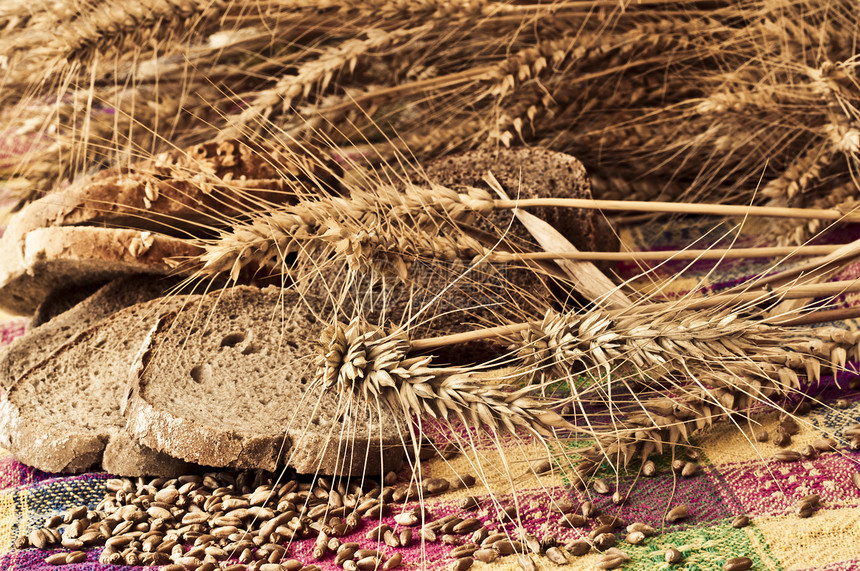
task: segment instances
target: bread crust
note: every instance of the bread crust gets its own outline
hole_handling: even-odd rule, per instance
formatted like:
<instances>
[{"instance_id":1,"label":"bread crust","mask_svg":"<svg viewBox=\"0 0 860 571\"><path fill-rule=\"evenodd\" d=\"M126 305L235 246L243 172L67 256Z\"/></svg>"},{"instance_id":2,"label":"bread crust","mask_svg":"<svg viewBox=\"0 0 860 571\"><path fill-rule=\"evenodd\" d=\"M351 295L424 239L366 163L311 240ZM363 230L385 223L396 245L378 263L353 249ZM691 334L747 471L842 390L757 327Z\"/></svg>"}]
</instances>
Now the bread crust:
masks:
<instances>
[{"instance_id":1,"label":"bread crust","mask_svg":"<svg viewBox=\"0 0 860 571\"><path fill-rule=\"evenodd\" d=\"M144 231L122 229L79 227L52 227L36 229L28 233L22 242L16 243L11 240L12 235L4 235L0 243L0 248L5 254L0 263L0 307L8 312L26 315L32 314L50 293L60 288L104 281L131 274L167 275L178 271L175 261L200 255L204 250L188 241Z\"/></svg>"},{"instance_id":2,"label":"bread crust","mask_svg":"<svg viewBox=\"0 0 860 571\"><path fill-rule=\"evenodd\" d=\"M225 221L252 209L260 209L262 204L279 204L284 202L288 191L285 181L280 179L246 180L230 185L214 185L203 193L198 186L188 181L158 180L140 173L130 173L92 182L86 186L49 194L29 204L19 212L9 226L8 232L19 240L35 229L49 227L100 226L146 230L172 235L200 234L200 228L209 225L224 225ZM154 203L147 198L147 194L159 197Z\"/></svg>"},{"instance_id":3,"label":"bread crust","mask_svg":"<svg viewBox=\"0 0 860 571\"><path fill-rule=\"evenodd\" d=\"M215 228L228 226L234 218L296 200L297 196L314 194L321 191L340 193L339 168L333 161L322 162L284 148L254 148L237 140L221 140L174 151L125 167L108 169L79 184L44 196L28 205L12 217L0 241L0 308L12 313L30 315L53 290L102 281L131 273L166 274L173 268L165 258L199 255L202 250L174 238L211 237ZM147 245L152 236L156 243Z\"/></svg>"},{"instance_id":4,"label":"bread crust","mask_svg":"<svg viewBox=\"0 0 860 571\"><path fill-rule=\"evenodd\" d=\"M199 235L201 226L223 226L233 217L294 200L298 193L315 191L317 184L335 192L339 187L335 177L325 169L333 169L333 164L326 167L283 149L255 149L236 139L195 145L185 149L175 150L123 167L107 169L80 183L61 191L51 193L29 204L11 220L7 230L18 242L30 231L40 227L85 225L127 228L155 231L170 235Z\"/></svg>"}]
</instances>

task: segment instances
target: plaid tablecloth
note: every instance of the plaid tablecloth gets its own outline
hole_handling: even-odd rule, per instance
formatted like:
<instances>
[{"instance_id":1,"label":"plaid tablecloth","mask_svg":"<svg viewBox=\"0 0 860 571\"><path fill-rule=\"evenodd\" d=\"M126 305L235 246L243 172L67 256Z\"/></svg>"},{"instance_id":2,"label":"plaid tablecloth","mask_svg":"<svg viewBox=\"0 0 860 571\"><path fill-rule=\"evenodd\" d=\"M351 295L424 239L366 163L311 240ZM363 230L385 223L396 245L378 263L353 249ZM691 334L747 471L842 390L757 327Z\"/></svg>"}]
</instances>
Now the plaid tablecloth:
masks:
<instances>
[{"instance_id":1,"label":"plaid tablecloth","mask_svg":"<svg viewBox=\"0 0 860 571\"><path fill-rule=\"evenodd\" d=\"M851 482L851 474L859 469L860 453L849 450L843 441L837 451L787 465L772 460L778 448L770 442L758 444L752 436L753 426L744 431L724 424L697 438L702 468L695 478L679 478L664 464L658 477L636 479L635 473L617 475L605 469L602 476L630 497L622 507L614 506L608 496L592 495L572 489L560 469L541 476L527 475L528 462L546 455L546 450L535 443L512 439L501 452L492 443L478 444L475 454L428 461L423 468L425 477L453 477L464 472L482 476L502 504L516 503L524 527L539 536L554 535L561 543L587 534L596 522L584 529L571 529L558 526L558 514L551 513L549 498L591 499L602 512L649 524L663 532L639 546L618 543L632 558L623 569L648 570L669 568L663 552L673 545L685 556L684 570L721 569L727 558L749 556L757 569L800 569L843 570L860 568L860 491ZM0 463L0 563L3 569L34 569L50 566L43 562L48 553L34 549L11 551L14 539L39 525L49 516L73 505L98 503L104 493L107 474L95 473L66 477L35 471L6 456ZM797 449L826 433L839 437L844 426L860 422L860 395L844 390L850 372L841 374L840 388L830 378L808 391L826 402L806 416L802 432L794 437L792 448ZM662 279L684 269L684 277L673 282L670 295L700 287L714 293L768 267L769 260L746 260L716 264L712 262L651 264L653 278ZM730 228L728 221L700 220L679 224L651 223L623 234L626 245L645 250L681 248L704 234L715 236ZM450 546L434 543L422 547L417 544L402 551L405 569L451 568ZM426 504L434 517L460 512L459 501L466 493L488 501L490 491L483 484L466 491L460 490L427 499ZM820 495L822 507L812 517L801 519L794 513L797 500L813 492ZM0 325L0 343L5 344L23 332L25 320L11 319ZM664 523L665 510L681 502L690 505L690 517L676 525ZM312 539L291 545L290 556L311 562ZM600 555L593 553L573 560L568 569L595 569ZM836 243L860 238L858 228L846 228L833 233L827 240ZM509 556L489 565L476 563L474 568L516 569L516 557ZM738 246L760 244L764 237L755 231L733 242ZM617 269L622 278L634 277L643 267L635 264L620 264ZM77 569L100 569L97 549ZM365 528L346 538L377 548L377 543L366 539ZM751 526L732 528L731 521L741 513L751 517ZM479 515L493 528L500 529L492 510L484 509ZM772 435L778 421L775 414L759 419ZM319 563L323 569L338 569L331 556ZM841 278L856 277L859 266L845 270ZM837 398L849 399L847 409L833 406ZM557 566L540 557L539 567L552 570ZM839 303L855 304L854 296L844 296ZM647 289L648 279L636 282ZM721 242L729 243L734 236L728 235ZM698 248L715 241L706 239ZM515 532L511 523L504 529Z\"/></svg>"}]
</instances>

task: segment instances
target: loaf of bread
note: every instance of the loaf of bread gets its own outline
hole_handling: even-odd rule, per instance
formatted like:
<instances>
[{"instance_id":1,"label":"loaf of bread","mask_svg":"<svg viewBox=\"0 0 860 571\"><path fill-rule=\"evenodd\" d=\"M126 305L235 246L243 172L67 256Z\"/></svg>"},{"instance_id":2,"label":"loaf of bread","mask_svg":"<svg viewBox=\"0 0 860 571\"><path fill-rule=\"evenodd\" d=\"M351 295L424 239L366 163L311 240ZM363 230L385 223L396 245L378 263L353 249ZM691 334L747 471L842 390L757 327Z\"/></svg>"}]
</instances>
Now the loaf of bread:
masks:
<instances>
[{"instance_id":1,"label":"loaf of bread","mask_svg":"<svg viewBox=\"0 0 860 571\"><path fill-rule=\"evenodd\" d=\"M515 148L507 149L471 151L444 157L428 163L422 174L412 177L417 183L427 180L452 188L467 186L486 188L482 178L490 171L512 199L541 198L592 198L590 183L585 168L580 161L571 155L540 148ZM555 207L541 207L528 210L550 224L582 251L617 251L617 239L598 211ZM511 211L502 211L492 214L483 226L498 236L503 231L513 232L517 240L533 243L525 230L514 218Z\"/></svg>"},{"instance_id":2,"label":"loaf of bread","mask_svg":"<svg viewBox=\"0 0 860 571\"><path fill-rule=\"evenodd\" d=\"M125 167L105 170L66 189L48 194L24 207L10 222L6 232L17 242L33 229L60 226L82 226L138 229L179 236L197 236L211 232L212 227L224 227L237 216L291 201L299 194L313 193L321 188L331 191L338 190L338 185L330 166L286 151L254 149L237 140L224 140L172 151Z\"/></svg>"},{"instance_id":3,"label":"loaf of bread","mask_svg":"<svg viewBox=\"0 0 860 571\"><path fill-rule=\"evenodd\" d=\"M169 258L180 259L201 254L201 249L177 238L208 237L218 228L230 225L236 217L295 200L297 196L320 192L340 192L334 165L287 151L254 149L238 141L222 141L203 144L169 153L122 168L109 169L64 190L48 194L28 205L12 217L0 240L0 309L24 315L32 314L43 300L56 290L101 282L132 273L163 275L176 271L176 264L167 263Z\"/></svg>"}]
</instances>

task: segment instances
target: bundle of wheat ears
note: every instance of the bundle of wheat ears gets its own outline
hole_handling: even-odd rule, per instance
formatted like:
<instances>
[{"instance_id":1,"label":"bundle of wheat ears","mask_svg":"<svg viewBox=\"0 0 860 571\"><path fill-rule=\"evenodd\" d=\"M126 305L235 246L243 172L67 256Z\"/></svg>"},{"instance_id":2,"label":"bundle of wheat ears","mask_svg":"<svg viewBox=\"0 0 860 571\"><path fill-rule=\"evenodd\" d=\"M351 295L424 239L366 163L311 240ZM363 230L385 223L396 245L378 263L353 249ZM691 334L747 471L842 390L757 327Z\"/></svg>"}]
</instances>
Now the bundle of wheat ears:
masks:
<instances>
[{"instance_id":1,"label":"bundle of wheat ears","mask_svg":"<svg viewBox=\"0 0 860 571\"><path fill-rule=\"evenodd\" d=\"M484 429L496 439L509 432L551 441L585 441L573 470L584 483L605 460L617 468L689 442L692 434L722 420L742 425L766 410L790 411L826 375L836 379L858 355L860 335L845 328L815 325L855 317L851 309L823 310L840 295L860 290L860 283L826 281L856 260L860 246L808 246L807 241L857 217L860 85L856 72L860 28L855 3L847 0L606 0L543 2L483 0L379 0L364 2L285 0L103 0L99 1L13 0L0 5L0 132L17 153L0 153L0 181L21 205L108 167L129 168L153 157L152 181L179 180L201 186L237 184L190 162L182 169L158 169L160 153L213 141L240 139L255 149L279 148L292 161L272 164L286 173L305 160L309 179L324 171L328 179L310 183L288 206L263 204L193 238L203 254L174 262L197 279L261 275L301 289L340 271L333 298L352 296L363 280L412 280L416 268L457 262L463 270L451 280L471 280L487 266L509 264L566 293L554 299L521 293L522 305L497 311L484 299L479 328L450 335L421 335L422 310L403 322L373 321L358 310L332 318L316 352L316 386L423 416ZM618 223L651 216L715 215L767 220L766 247L744 250L690 250L644 254L582 252L529 211L534 207L601 210ZM451 153L524 146L545 148L578 157L590 175L596 199L517 198L517 188L500 184L492 171L476 173L482 183L451 188L423 173L425 162ZM643 294L603 273L588 260L649 259L673 260L771 256L778 260L759 277L715 296L692 293L673 300ZM499 350L486 361L456 366L434 356L445 347L485 341ZM517 234L499 223L498 212L525 231ZM435 295L443 296L449 284L437 282ZM794 257L822 256L797 266Z\"/></svg>"}]
</instances>

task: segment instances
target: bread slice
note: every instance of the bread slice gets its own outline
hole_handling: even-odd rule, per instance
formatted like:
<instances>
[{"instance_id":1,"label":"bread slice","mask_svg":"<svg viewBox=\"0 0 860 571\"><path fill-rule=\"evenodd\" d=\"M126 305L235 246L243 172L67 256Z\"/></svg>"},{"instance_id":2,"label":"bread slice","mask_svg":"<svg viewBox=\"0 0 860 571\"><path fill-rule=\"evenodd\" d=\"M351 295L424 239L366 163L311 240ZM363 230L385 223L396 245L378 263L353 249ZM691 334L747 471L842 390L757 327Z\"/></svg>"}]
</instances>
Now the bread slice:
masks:
<instances>
[{"instance_id":1,"label":"bread slice","mask_svg":"<svg viewBox=\"0 0 860 571\"><path fill-rule=\"evenodd\" d=\"M96 282L87 284L74 285L52 292L38 307L28 323L28 332L44 324L75 307L94 294L106 284L102 282Z\"/></svg>"},{"instance_id":2,"label":"bread slice","mask_svg":"<svg viewBox=\"0 0 860 571\"><path fill-rule=\"evenodd\" d=\"M113 434L106 444L102 454L101 463L103 470L114 475L127 477L150 476L158 476L168 478L174 478L194 472L198 467L184 461L156 451L140 444L130 433L124 429Z\"/></svg>"},{"instance_id":3,"label":"bread slice","mask_svg":"<svg viewBox=\"0 0 860 571\"><path fill-rule=\"evenodd\" d=\"M438 159L427 164L423 174L415 177L418 183L425 178L442 185L456 188L460 186L487 187L482 180L487 171L491 171L511 198L533 198L548 197L571 198L592 198L591 188L585 167L574 156L540 148L515 148L507 149L471 151ZM581 251L615 251L618 247L617 238L598 211L566 208L542 207L528 210L549 223L565 236ZM513 216L511 212L501 212L488 217L498 230L507 228ZM518 237L528 242L534 242L515 219L510 229Z\"/></svg>"},{"instance_id":4,"label":"bread slice","mask_svg":"<svg viewBox=\"0 0 860 571\"><path fill-rule=\"evenodd\" d=\"M79 227L38 228L27 233L21 242L13 241L14 234L5 234L0 241L0 251L4 252L0 264L0 308L12 313L31 315L52 292L72 286L100 282L129 274L165 275L175 272L176 264L170 259L196 256L203 252L201 248L187 241L154 233L120 229Z\"/></svg>"},{"instance_id":5,"label":"bread slice","mask_svg":"<svg viewBox=\"0 0 860 571\"><path fill-rule=\"evenodd\" d=\"M80 472L102 467L103 458L107 461L105 468L127 475L158 469L160 475L180 473L188 468L186 463L138 446L125 431L125 420L120 411L120 403L127 386L128 368L159 311L178 308L187 299L181 295L168 300L159 299L125 308L79 334L70 342L66 342L48 358L24 373L14 385L8 388L0 405L0 444L8 449L22 462L48 472Z\"/></svg>"},{"instance_id":6,"label":"bread slice","mask_svg":"<svg viewBox=\"0 0 860 571\"><path fill-rule=\"evenodd\" d=\"M7 347L0 350L0 388L7 389L12 386L30 369L49 358L65 344L74 338L125 307L151 300L163 296L178 286L178 280L156 276L135 275L111 281L91 293L84 287L69 294L74 299L80 291L91 294L64 311L58 311L65 306L64 300L55 300L52 305L59 313L44 324L32 328L24 335L17 338Z\"/></svg>"},{"instance_id":7,"label":"bread slice","mask_svg":"<svg viewBox=\"0 0 860 571\"><path fill-rule=\"evenodd\" d=\"M312 313L312 308L322 313L325 304L310 297L303 299L294 291L270 287L264 289L242 286L207 295L188 304L189 309L163 317L153 330L132 370L127 412L129 431L144 445L194 463L222 467L275 469L282 465L292 466L298 473L371 474L400 467L403 457L401 434L405 429L404 420L383 407L361 405L344 412L345 395L333 395L312 384L315 369L312 357L324 323Z\"/></svg>"},{"instance_id":8,"label":"bread slice","mask_svg":"<svg viewBox=\"0 0 860 571\"><path fill-rule=\"evenodd\" d=\"M224 226L233 218L254 210L290 201L299 193L315 192L320 186L330 190L336 187L335 180L322 164L286 151L253 149L235 139L196 145L187 149L169 152L124 168L109 169L62 191L51 193L31 203L14 216L7 230L17 242L34 229L55 226L83 226L129 228L180 236L205 234L213 226Z\"/></svg>"}]
</instances>

